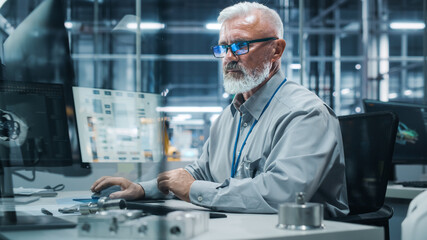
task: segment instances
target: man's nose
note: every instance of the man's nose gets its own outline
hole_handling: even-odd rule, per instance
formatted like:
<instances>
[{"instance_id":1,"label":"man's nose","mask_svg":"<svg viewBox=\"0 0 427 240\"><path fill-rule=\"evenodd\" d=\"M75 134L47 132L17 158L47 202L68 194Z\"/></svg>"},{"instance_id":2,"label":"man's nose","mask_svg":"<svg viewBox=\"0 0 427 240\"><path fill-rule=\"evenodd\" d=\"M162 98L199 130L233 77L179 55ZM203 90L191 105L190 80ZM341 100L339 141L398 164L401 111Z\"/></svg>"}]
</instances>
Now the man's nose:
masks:
<instances>
[{"instance_id":1,"label":"man's nose","mask_svg":"<svg viewBox=\"0 0 427 240\"><path fill-rule=\"evenodd\" d=\"M231 60L228 61L236 61L234 60L238 59L237 53L236 55L231 49L231 48L230 46L227 50L225 57L226 58Z\"/></svg>"}]
</instances>

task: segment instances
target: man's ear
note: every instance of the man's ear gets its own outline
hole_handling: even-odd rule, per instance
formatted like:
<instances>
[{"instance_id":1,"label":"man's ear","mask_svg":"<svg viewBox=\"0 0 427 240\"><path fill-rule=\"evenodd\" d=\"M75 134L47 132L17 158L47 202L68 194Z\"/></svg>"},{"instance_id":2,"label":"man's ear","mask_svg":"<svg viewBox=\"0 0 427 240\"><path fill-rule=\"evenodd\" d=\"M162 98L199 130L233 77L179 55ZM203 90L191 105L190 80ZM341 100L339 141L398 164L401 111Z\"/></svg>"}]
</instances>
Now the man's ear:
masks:
<instances>
[{"instance_id":1,"label":"man's ear","mask_svg":"<svg viewBox=\"0 0 427 240\"><path fill-rule=\"evenodd\" d=\"M286 41L283 39L278 39L275 41L275 45L273 49L273 56L271 60L271 62L274 62L281 58L282 55L285 49L286 45Z\"/></svg>"}]
</instances>

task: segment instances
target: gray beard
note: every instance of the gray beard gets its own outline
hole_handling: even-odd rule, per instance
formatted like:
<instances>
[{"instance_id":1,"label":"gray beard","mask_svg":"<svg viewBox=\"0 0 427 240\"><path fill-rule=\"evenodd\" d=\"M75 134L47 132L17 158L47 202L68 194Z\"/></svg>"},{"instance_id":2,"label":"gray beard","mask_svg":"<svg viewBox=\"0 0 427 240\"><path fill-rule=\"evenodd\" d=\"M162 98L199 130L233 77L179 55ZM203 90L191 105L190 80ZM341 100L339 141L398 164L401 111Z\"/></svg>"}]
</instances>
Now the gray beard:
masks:
<instances>
[{"instance_id":1,"label":"gray beard","mask_svg":"<svg viewBox=\"0 0 427 240\"><path fill-rule=\"evenodd\" d=\"M264 64L262 71L258 71L253 74L249 74L246 68L240 68L244 76L241 78L236 78L230 75L223 74L224 81L223 84L225 91L229 94L237 94L247 92L253 89L261 84L268 76L270 71L270 67L268 62Z\"/></svg>"}]
</instances>

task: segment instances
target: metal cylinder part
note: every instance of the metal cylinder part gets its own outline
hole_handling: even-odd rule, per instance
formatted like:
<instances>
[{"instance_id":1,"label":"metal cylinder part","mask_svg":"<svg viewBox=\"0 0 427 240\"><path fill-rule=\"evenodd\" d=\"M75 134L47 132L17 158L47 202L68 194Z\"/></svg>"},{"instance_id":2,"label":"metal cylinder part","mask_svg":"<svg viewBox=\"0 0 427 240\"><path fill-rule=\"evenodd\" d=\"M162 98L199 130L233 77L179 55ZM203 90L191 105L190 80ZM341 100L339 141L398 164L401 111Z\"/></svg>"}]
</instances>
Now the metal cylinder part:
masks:
<instances>
[{"instance_id":1,"label":"metal cylinder part","mask_svg":"<svg viewBox=\"0 0 427 240\"><path fill-rule=\"evenodd\" d=\"M127 205L126 206L126 201L123 199L111 199L104 197L99 199L97 203L93 203L83 204L79 206L79 210L82 215L94 214L95 213L99 211L105 211L119 209L125 209Z\"/></svg>"},{"instance_id":2,"label":"metal cylinder part","mask_svg":"<svg viewBox=\"0 0 427 240\"><path fill-rule=\"evenodd\" d=\"M303 193L298 193L296 203L284 203L279 206L278 221L277 227L282 229L301 230L306 230L323 228L323 205L319 203L305 203Z\"/></svg>"}]
</instances>

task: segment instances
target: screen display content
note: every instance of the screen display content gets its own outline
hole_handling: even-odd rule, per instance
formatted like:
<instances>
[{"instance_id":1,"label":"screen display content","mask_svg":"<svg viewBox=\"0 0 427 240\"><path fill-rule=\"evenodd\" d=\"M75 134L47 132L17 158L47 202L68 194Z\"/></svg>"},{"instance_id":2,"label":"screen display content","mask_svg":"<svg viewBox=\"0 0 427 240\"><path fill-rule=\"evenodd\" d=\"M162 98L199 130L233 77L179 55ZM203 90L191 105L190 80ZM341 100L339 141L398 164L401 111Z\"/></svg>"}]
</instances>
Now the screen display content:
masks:
<instances>
[{"instance_id":1,"label":"screen display content","mask_svg":"<svg viewBox=\"0 0 427 240\"><path fill-rule=\"evenodd\" d=\"M0 160L9 162L10 166L61 166L70 165L72 162L71 152L64 98L64 93L62 85L54 84L0 81Z\"/></svg>"},{"instance_id":2,"label":"screen display content","mask_svg":"<svg viewBox=\"0 0 427 240\"><path fill-rule=\"evenodd\" d=\"M364 100L365 112L390 111L395 113L398 115L399 121L398 129L393 157L393 162L405 164L423 164L427 163L427 106L423 105L389 102L384 102L372 100Z\"/></svg>"},{"instance_id":3,"label":"screen display content","mask_svg":"<svg viewBox=\"0 0 427 240\"><path fill-rule=\"evenodd\" d=\"M82 157L82 162L157 162L161 160L163 149L161 134L162 126L159 112L157 110L160 100L160 95L156 94L144 93L77 87L73 87L74 102Z\"/></svg>"}]
</instances>

